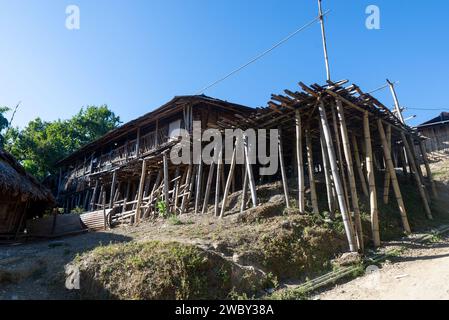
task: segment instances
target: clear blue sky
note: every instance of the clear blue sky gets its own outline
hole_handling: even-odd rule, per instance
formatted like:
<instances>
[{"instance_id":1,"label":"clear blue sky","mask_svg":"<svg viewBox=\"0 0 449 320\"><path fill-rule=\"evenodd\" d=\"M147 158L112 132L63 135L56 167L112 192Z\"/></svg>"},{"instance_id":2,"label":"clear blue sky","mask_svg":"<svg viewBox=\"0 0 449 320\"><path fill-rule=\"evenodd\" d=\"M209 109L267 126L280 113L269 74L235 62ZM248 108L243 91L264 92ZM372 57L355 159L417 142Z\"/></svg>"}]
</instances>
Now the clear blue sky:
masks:
<instances>
[{"instance_id":1,"label":"clear blue sky","mask_svg":"<svg viewBox=\"0 0 449 320\"><path fill-rule=\"evenodd\" d=\"M23 126L30 120L38 116L46 120L71 117L83 106L94 104L108 104L125 122L157 107L177 95L192 94L244 63L317 15L317 1L303 0L280 1L276 0L147 0L143 1L94 0L27 0L0 0L0 105L12 106L22 100L22 105L16 117L15 125ZM449 30L449 1L351 0L323 0L324 8L332 10L327 19L329 47L333 80L346 79L358 84L365 90L374 89L383 84L387 77L400 82L398 93L402 105L418 108L449 108L447 100L447 79L449 72L447 34ZM315 24L266 57L206 93L211 96L255 107L265 105L272 93L280 93L284 89L295 89L298 81L308 83L323 82L325 78L319 24ZM81 12L81 30L70 31L65 28L65 7L70 4L78 5ZM365 28L365 8L372 3L381 8L381 30L369 30ZM418 118L409 124L416 124L436 116L441 110L410 110L406 115L417 114ZM394 102L386 89L377 96L390 107Z\"/></svg>"}]
</instances>

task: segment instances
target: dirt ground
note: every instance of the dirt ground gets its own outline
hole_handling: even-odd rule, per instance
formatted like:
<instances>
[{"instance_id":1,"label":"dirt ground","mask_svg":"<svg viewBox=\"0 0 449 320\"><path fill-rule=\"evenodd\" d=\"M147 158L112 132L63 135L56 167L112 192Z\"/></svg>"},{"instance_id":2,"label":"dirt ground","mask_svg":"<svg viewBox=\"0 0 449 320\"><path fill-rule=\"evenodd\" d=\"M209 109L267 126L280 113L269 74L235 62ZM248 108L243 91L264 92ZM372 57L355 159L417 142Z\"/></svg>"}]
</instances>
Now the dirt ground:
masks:
<instances>
[{"instance_id":1,"label":"dirt ground","mask_svg":"<svg viewBox=\"0 0 449 320\"><path fill-rule=\"evenodd\" d=\"M424 245L411 245L403 252L389 261L380 268L370 267L367 270L366 275L353 281L336 287L318 296L317 299L326 300L449 300L449 238L445 237L437 242Z\"/></svg>"}]
</instances>

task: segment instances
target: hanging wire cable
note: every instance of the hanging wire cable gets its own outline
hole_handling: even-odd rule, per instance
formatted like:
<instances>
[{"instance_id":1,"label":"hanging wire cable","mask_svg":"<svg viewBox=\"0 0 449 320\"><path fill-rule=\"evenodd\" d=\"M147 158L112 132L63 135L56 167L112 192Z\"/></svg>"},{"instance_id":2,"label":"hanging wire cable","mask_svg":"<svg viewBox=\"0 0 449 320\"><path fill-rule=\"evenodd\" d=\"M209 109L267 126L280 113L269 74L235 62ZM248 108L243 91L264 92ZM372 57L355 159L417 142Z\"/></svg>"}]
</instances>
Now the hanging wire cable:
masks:
<instances>
[{"instance_id":1,"label":"hanging wire cable","mask_svg":"<svg viewBox=\"0 0 449 320\"><path fill-rule=\"evenodd\" d=\"M205 87L201 90L196 93L197 95L202 94L209 89L224 81L230 77L234 75L245 68L259 60L280 46L288 41L299 33L311 26L316 22L320 20L320 15L314 19L289 35L285 38L280 41L270 48L266 50L245 64L231 72L225 76L212 83ZM322 16L326 16L331 10L327 10Z\"/></svg>"},{"instance_id":2,"label":"hanging wire cable","mask_svg":"<svg viewBox=\"0 0 449 320\"><path fill-rule=\"evenodd\" d=\"M382 86L367 93L370 94L371 94L382 90L388 87L389 85L390 84L386 84ZM399 81L397 81L393 83L394 85L399 84Z\"/></svg>"}]
</instances>

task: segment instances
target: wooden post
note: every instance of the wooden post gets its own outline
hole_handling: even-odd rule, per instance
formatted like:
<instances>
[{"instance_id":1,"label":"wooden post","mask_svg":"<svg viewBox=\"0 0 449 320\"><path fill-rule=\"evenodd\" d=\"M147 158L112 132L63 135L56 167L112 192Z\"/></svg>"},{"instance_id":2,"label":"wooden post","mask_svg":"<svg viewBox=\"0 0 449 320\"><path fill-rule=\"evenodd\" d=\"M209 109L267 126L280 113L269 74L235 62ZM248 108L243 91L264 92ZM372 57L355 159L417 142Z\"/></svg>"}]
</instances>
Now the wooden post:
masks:
<instances>
[{"instance_id":1,"label":"wooden post","mask_svg":"<svg viewBox=\"0 0 449 320\"><path fill-rule=\"evenodd\" d=\"M227 180L224 191L223 201L221 209L220 218L223 218L225 213L227 204L228 196L234 172L236 161L236 148L234 145L234 150L232 156L231 163L229 171Z\"/></svg>"},{"instance_id":2,"label":"wooden post","mask_svg":"<svg viewBox=\"0 0 449 320\"><path fill-rule=\"evenodd\" d=\"M328 208L330 213L332 217L333 218L335 214L334 197L334 191L329 171L329 161L327 152L326 147L326 142L324 136L323 127L321 121L320 123L320 140L322 155L323 168L325 176L326 187L328 202Z\"/></svg>"},{"instance_id":3,"label":"wooden post","mask_svg":"<svg viewBox=\"0 0 449 320\"><path fill-rule=\"evenodd\" d=\"M333 145L332 136L327 119L324 103L323 104L322 100L319 106L319 111L325 140L334 183L340 210L342 217L351 252L357 251L357 247L354 235L354 230L351 221L349 211L346 204L346 200L344 194L343 187L339 173L336 158L335 150Z\"/></svg>"},{"instance_id":4,"label":"wooden post","mask_svg":"<svg viewBox=\"0 0 449 320\"><path fill-rule=\"evenodd\" d=\"M249 182L250 191L253 204L253 208L258 206L257 198L257 194L255 181L253 173L252 165L250 160L249 155L248 137L244 136L244 151L246 167L248 176Z\"/></svg>"},{"instance_id":5,"label":"wooden post","mask_svg":"<svg viewBox=\"0 0 449 320\"><path fill-rule=\"evenodd\" d=\"M147 162L146 160L143 160L142 165L142 169L141 174L139 187L137 201L136 209L135 214L135 222L138 223L140 222L140 216L141 218L140 210L142 201L144 186L146 176Z\"/></svg>"},{"instance_id":6,"label":"wooden post","mask_svg":"<svg viewBox=\"0 0 449 320\"><path fill-rule=\"evenodd\" d=\"M216 178L215 195L215 199L214 212L215 216L219 217L219 211L220 193L221 181L220 181L223 169L223 152L221 149L219 152Z\"/></svg>"},{"instance_id":7,"label":"wooden post","mask_svg":"<svg viewBox=\"0 0 449 320\"><path fill-rule=\"evenodd\" d=\"M178 210L179 194L179 190L183 180L184 180L186 173L186 172L183 173L181 177L180 172L179 166L178 168L177 166L175 177L176 175L176 179L173 198L174 203L173 204L173 210L175 215L176 215Z\"/></svg>"},{"instance_id":8,"label":"wooden post","mask_svg":"<svg viewBox=\"0 0 449 320\"><path fill-rule=\"evenodd\" d=\"M378 118L378 128L383 147L386 164L389 172L392 184L396 198L400 211L403 226L406 233L411 233L411 231L407 216L406 210L401 193L394 166L391 155L391 150L387 140L385 132L382 124L382 120Z\"/></svg>"},{"instance_id":9,"label":"wooden post","mask_svg":"<svg viewBox=\"0 0 449 320\"><path fill-rule=\"evenodd\" d=\"M201 155L199 155L199 161L197 173L196 182L196 186L195 205L195 214L196 216L199 212L200 208L200 204L202 193L201 195L202 189L202 182L203 164Z\"/></svg>"},{"instance_id":10,"label":"wooden post","mask_svg":"<svg viewBox=\"0 0 449 320\"><path fill-rule=\"evenodd\" d=\"M152 208L154 198L156 191L158 188L161 182L162 178L162 171L164 170L159 170L157 175L156 180L151 191L148 203L149 203L148 207L145 212L144 216L145 218L149 217L150 213L153 213Z\"/></svg>"},{"instance_id":11,"label":"wooden post","mask_svg":"<svg viewBox=\"0 0 449 320\"><path fill-rule=\"evenodd\" d=\"M381 244L379 226L378 210L377 195L375 178L373 158L372 148L370 127L369 120L369 114L367 111L364 113L363 122L365 143L366 155L366 164L367 176L369 185L370 201L371 225L373 237L374 246L378 248Z\"/></svg>"},{"instance_id":12,"label":"wooden post","mask_svg":"<svg viewBox=\"0 0 449 320\"><path fill-rule=\"evenodd\" d=\"M354 156L356 163L357 170L362 188L363 194L364 192L365 197L369 197L369 194L366 179L362 168L360 156L357 139L355 135L352 135L352 143L354 147Z\"/></svg>"},{"instance_id":13,"label":"wooden post","mask_svg":"<svg viewBox=\"0 0 449 320\"><path fill-rule=\"evenodd\" d=\"M295 110L295 116L296 138L296 158L297 162L298 182L298 188L299 192L298 197L298 209L300 213L305 213L305 189L303 161L302 128L301 118L299 110Z\"/></svg>"},{"instance_id":14,"label":"wooden post","mask_svg":"<svg viewBox=\"0 0 449 320\"><path fill-rule=\"evenodd\" d=\"M314 174L314 166L313 153L312 140L310 132L310 127L309 125L305 132L306 140L307 153L308 163L308 167L309 179L311 194L311 199L313 211L314 214L319 214L319 211L317 195L315 179Z\"/></svg>"},{"instance_id":15,"label":"wooden post","mask_svg":"<svg viewBox=\"0 0 449 320\"><path fill-rule=\"evenodd\" d=\"M141 130L139 127L137 130L136 147L136 157L138 158L140 155L140 144Z\"/></svg>"},{"instance_id":16,"label":"wooden post","mask_svg":"<svg viewBox=\"0 0 449 320\"><path fill-rule=\"evenodd\" d=\"M96 182L93 194L91 199L90 210L91 211L95 211L95 207L97 196L98 191L99 187L99 180L96 180Z\"/></svg>"},{"instance_id":17,"label":"wooden post","mask_svg":"<svg viewBox=\"0 0 449 320\"><path fill-rule=\"evenodd\" d=\"M438 195L436 187L432 174L427 154L426 149L422 141L420 141L419 146L421 151L425 166L427 175L427 179L428 178L431 185L432 193L434 198L438 198Z\"/></svg>"},{"instance_id":18,"label":"wooden post","mask_svg":"<svg viewBox=\"0 0 449 320\"><path fill-rule=\"evenodd\" d=\"M432 220L433 218L428 202L427 197L425 193L424 187L420 178L418 170L416 166L415 160L411 151L411 148L404 133L402 132L401 131L401 136L407 155L409 163L410 167L411 165L411 170L414 174L415 179L418 187L419 192L421 196L426 214L427 217Z\"/></svg>"},{"instance_id":19,"label":"wooden post","mask_svg":"<svg viewBox=\"0 0 449 320\"><path fill-rule=\"evenodd\" d=\"M326 68L327 80L330 81L331 79L329 63L327 48L326 37L324 22L324 18L322 10L321 1L322 0L318 0L319 12L319 16L321 25L322 37L323 46L325 63Z\"/></svg>"},{"instance_id":20,"label":"wooden post","mask_svg":"<svg viewBox=\"0 0 449 320\"><path fill-rule=\"evenodd\" d=\"M344 154L346 159L347 171L349 180L352 204L354 211L355 228L356 228L358 244L359 250L364 251L364 245L363 232L360 209L359 206L359 199L356 186L354 166L353 165L352 154L346 122L345 118L344 109L341 101L337 99L337 110L340 122L340 129L342 138Z\"/></svg>"},{"instance_id":21,"label":"wooden post","mask_svg":"<svg viewBox=\"0 0 449 320\"><path fill-rule=\"evenodd\" d=\"M164 152L163 155L163 160L164 180L164 189L163 187L164 194L165 206L166 210L166 214L169 214L170 212L170 208L169 189L169 172L168 163L167 152Z\"/></svg>"},{"instance_id":22,"label":"wooden post","mask_svg":"<svg viewBox=\"0 0 449 320\"><path fill-rule=\"evenodd\" d=\"M202 210L202 214L204 215L207 211L208 206L210 198L210 194L212 183L213 178L215 169L215 162L212 162L210 166L207 180L206 187L205 195Z\"/></svg>"},{"instance_id":23,"label":"wooden post","mask_svg":"<svg viewBox=\"0 0 449 320\"><path fill-rule=\"evenodd\" d=\"M242 193L241 212L242 214L246 209L246 200L248 185L248 172L247 172L245 164L243 166L243 177L244 175L243 182Z\"/></svg>"},{"instance_id":24,"label":"wooden post","mask_svg":"<svg viewBox=\"0 0 449 320\"><path fill-rule=\"evenodd\" d=\"M115 190L117 177L117 171L116 169L113 173L112 184L111 183L110 199L109 208L111 208L112 210L113 204L113 199L115 194Z\"/></svg>"},{"instance_id":25,"label":"wooden post","mask_svg":"<svg viewBox=\"0 0 449 320\"><path fill-rule=\"evenodd\" d=\"M106 205L106 192L103 192L102 199L103 218L104 224L104 230L108 229L107 228L107 222Z\"/></svg>"},{"instance_id":26,"label":"wooden post","mask_svg":"<svg viewBox=\"0 0 449 320\"><path fill-rule=\"evenodd\" d=\"M186 210L187 206L188 199L190 199L189 194L191 192L190 188L192 175L193 170L193 166L191 163L188 168L185 186L184 188L182 201L181 206L181 215L184 214L185 210Z\"/></svg>"},{"instance_id":27,"label":"wooden post","mask_svg":"<svg viewBox=\"0 0 449 320\"><path fill-rule=\"evenodd\" d=\"M391 176L390 171L388 167L388 164L386 163L385 177L384 182L384 194L383 196L384 204L388 204L389 202L390 184L391 180ZM391 145L392 147L391 141L392 137L391 136L391 125L387 125L386 140L388 147L390 151L390 155L392 154L392 150ZM386 158L384 162L387 162ZM393 168L394 166L394 162L393 164Z\"/></svg>"},{"instance_id":28,"label":"wooden post","mask_svg":"<svg viewBox=\"0 0 449 320\"><path fill-rule=\"evenodd\" d=\"M286 208L290 208L289 197L288 182L285 169L284 158L283 148L282 141L282 133L281 128L278 128L279 135L278 136L278 150L280 165L283 187L285 200L286 202Z\"/></svg>"}]
</instances>

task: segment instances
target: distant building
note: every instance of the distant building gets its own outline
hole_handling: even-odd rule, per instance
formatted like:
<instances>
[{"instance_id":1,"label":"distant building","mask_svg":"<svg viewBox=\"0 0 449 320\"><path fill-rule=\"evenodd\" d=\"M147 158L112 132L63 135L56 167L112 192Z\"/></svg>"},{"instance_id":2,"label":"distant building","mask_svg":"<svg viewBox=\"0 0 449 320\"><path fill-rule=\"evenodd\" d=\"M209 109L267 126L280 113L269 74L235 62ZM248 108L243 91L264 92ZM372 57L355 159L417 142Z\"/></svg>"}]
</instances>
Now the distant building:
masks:
<instances>
[{"instance_id":1,"label":"distant building","mask_svg":"<svg viewBox=\"0 0 449 320\"><path fill-rule=\"evenodd\" d=\"M418 131L427 139L424 142L427 153L449 150L449 112L443 112L437 117L422 124L417 127Z\"/></svg>"},{"instance_id":2,"label":"distant building","mask_svg":"<svg viewBox=\"0 0 449 320\"><path fill-rule=\"evenodd\" d=\"M35 178L28 174L22 166L9 154L0 149L0 239L13 239L25 228L25 224L27 220L35 217L42 216L45 210L55 205L55 200L51 192L39 183Z\"/></svg>"}]
</instances>

